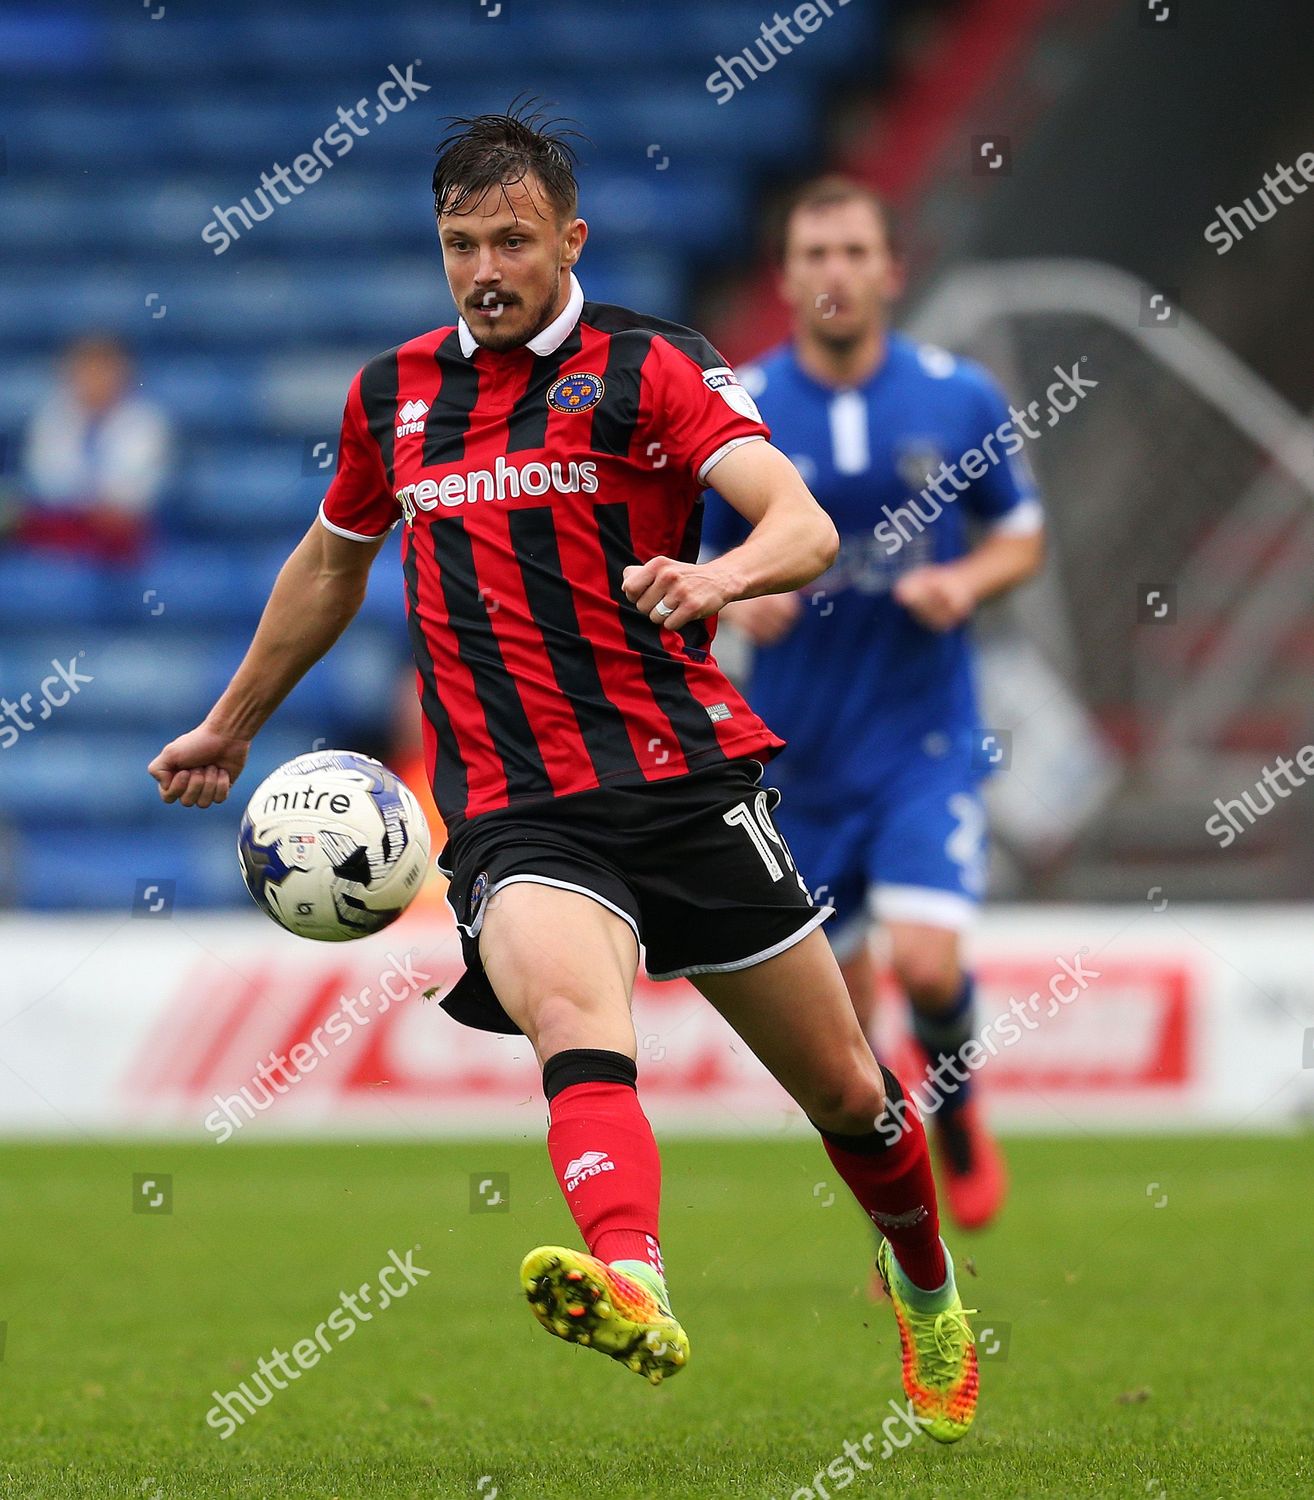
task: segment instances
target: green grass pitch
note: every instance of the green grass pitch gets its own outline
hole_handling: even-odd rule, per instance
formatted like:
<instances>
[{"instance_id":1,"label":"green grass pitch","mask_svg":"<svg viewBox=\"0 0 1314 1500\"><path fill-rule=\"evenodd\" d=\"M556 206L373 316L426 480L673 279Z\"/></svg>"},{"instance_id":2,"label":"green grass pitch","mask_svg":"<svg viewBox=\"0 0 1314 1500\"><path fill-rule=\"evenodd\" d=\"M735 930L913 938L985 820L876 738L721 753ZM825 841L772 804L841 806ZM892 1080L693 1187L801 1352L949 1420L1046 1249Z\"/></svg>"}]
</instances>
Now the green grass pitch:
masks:
<instances>
[{"instance_id":1,"label":"green grass pitch","mask_svg":"<svg viewBox=\"0 0 1314 1500\"><path fill-rule=\"evenodd\" d=\"M826 1467L885 1418L898 1395L897 1342L889 1310L866 1300L866 1227L837 1187L820 1146L804 1139L669 1143L665 1150L665 1247L674 1303L693 1340L690 1368L658 1390L598 1354L547 1337L518 1294L518 1259L536 1243L575 1240L539 1143L0 1146L4 1233L0 1278L0 1496L468 1498L472 1500L719 1496L784 1500L821 1482L827 1497L1127 1496L1139 1500L1313 1493L1309 1246L1314 1242L1314 1145L1309 1137L1074 1138L1012 1142L1013 1200L1000 1227L973 1240L951 1234L966 1299L995 1330L976 1430L953 1449L917 1439L842 1486ZM232 1390L265 1354L311 1336L346 1291L374 1279L391 1248L432 1274L345 1339L223 1442L204 1420L213 1389ZM133 1173L172 1177L172 1213L133 1213ZM510 1211L471 1211L471 1178L509 1173Z\"/></svg>"}]
</instances>

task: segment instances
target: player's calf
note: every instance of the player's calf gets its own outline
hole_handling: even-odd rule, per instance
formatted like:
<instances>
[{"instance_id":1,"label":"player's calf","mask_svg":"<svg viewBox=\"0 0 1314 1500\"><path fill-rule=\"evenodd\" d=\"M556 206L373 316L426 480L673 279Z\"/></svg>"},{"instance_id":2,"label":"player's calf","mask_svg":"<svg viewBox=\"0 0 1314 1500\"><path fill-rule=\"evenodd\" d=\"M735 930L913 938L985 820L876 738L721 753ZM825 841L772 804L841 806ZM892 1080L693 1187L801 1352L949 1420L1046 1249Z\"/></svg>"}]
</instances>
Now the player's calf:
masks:
<instances>
[{"instance_id":1,"label":"player's calf","mask_svg":"<svg viewBox=\"0 0 1314 1500\"><path fill-rule=\"evenodd\" d=\"M894 1074L882 1067L885 1102L870 1131L846 1134L819 1127L828 1156L884 1238L877 1253L877 1270L891 1302L900 1333L903 1386L921 1425L938 1441L953 1442L965 1433L973 1420L977 1396L976 1356L970 1329L955 1285L952 1264L939 1233L938 1207L925 1134L919 1116Z\"/></svg>"},{"instance_id":2,"label":"player's calf","mask_svg":"<svg viewBox=\"0 0 1314 1500\"><path fill-rule=\"evenodd\" d=\"M689 1356L689 1340L669 1309L659 1237L660 1161L655 1139L637 1096L637 1069L633 1058L600 1048L575 1048L551 1056L544 1065L543 1083L551 1118L547 1147L562 1191L590 1254L551 1245L529 1253L521 1269L521 1285L539 1322L557 1337L599 1349L655 1384L682 1368Z\"/></svg>"},{"instance_id":3,"label":"player's calf","mask_svg":"<svg viewBox=\"0 0 1314 1500\"><path fill-rule=\"evenodd\" d=\"M916 1109L911 1107L896 1076L881 1066L884 1088L881 1108L864 1131L834 1132L815 1120L829 1158L870 1219L893 1246L900 1265L915 1284L929 1291L941 1286L946 1276L946 1263L939 1235L938 1207L926 1138Z\"/></svg>"}]
</instances>

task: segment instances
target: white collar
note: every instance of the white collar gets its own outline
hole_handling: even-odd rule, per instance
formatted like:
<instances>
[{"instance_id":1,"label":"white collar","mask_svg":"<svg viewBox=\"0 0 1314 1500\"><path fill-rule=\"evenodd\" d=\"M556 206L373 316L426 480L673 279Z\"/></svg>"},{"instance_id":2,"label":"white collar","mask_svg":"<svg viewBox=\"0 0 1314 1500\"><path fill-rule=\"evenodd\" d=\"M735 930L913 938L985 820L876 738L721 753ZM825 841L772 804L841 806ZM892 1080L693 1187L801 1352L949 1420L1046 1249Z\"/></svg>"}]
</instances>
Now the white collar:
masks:
<instances>
[{"instance_id":1,"label":"white collar","mask_svg":"<svg viewBox=\"0 0 1314 1500\"><path fill-rule=\"evenodd\" d=\"M572 270L569 278L570 292L566 305L558 316L527 343L526 347L535 355L546 356L556 351L579 321L584 301L584 293L578 280ZM464 356L469 359L479 346L463 317L458 322L460 346Z\"/></svg>"}]
</instances>

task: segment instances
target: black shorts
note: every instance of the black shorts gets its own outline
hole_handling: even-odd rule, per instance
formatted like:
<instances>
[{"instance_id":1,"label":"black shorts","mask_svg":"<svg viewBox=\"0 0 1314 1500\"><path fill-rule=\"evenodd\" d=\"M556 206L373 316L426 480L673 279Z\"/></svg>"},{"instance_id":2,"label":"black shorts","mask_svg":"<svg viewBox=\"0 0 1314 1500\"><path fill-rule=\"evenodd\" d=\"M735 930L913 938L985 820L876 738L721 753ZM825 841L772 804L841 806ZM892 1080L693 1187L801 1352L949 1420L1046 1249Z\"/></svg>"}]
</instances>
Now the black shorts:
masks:
<instances>
[{"instance_id":1,"label":"black shorts","mask_svg":"<svg viewBox=\"0 0 1314 1500\"><path fill-rule=\"evenodd\" d=\"M456 915L467 972L440 1003L459 1022L480 1029L517 1035L521 1029L506 1015L483 971L478 940L488 900L508 884L526 881L579 891L625 919L645 949L649 977L660 980L746 968L785 950L832 914L833 907L816 905L770 815L781 797L777 788L761 788L762 762L743 757L665 780L599 788L553 800L483 814L457 830L437 860L451 881L447 898Z\"/></svg>"}]
</instances>

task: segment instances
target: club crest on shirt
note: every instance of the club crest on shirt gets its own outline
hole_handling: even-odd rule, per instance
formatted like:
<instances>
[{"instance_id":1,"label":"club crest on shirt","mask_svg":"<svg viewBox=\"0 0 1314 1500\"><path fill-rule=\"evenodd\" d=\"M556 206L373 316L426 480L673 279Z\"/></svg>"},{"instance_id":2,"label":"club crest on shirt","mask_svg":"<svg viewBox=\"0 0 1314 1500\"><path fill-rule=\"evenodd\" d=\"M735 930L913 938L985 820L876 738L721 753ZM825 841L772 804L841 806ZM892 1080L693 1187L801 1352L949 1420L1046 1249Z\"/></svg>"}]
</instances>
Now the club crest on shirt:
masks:
<instances>
[{"instance_id":1,"label":"club crest on shirt","mask_svg":"<svg viewBox=\"0 0 1314 1500\"><path fill-rule=\"evenodd\" d=\"M546 396L547 404L554 410L566 413L590 410L601 400L605 390L605 383L599 375L587 372L567 374L554 382Z\"/></svg>"},{"instance_id":2,"label":"club crest on shirt","mask_svg":"<svg viewBox=\"0 0 1314 1500\"><path fill-rule=\"evenodd\" d=\"M910 438L897 443L894 450L895 467L900 477L910 490L920 492L927 484L929 478L935 474L944 461L944 455L931 440L924 438Z\"/></svg>"}]
</instances>

